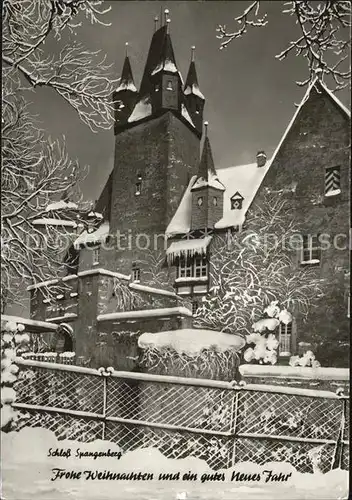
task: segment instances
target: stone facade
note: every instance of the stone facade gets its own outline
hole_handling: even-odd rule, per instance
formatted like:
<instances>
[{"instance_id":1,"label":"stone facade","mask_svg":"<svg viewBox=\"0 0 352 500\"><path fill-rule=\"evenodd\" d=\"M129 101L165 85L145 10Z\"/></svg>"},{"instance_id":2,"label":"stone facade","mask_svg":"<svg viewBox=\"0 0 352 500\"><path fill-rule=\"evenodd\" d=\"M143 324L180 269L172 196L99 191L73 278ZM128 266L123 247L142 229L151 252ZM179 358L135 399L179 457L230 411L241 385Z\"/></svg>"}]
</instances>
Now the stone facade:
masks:
<instances>
[{"instance_id":1,"label":"stone facade","mask_svg":"<svg viewBox=\"0 0 352 500\"><path fill-rule=\"evenodd\" d=\"M32 318L71 322L76 333L76 354L92 360L93 365L106 361L123 369L137 369L133 360L137 354L136 340L141 331L162 331L189 326L191 320L182 316L138 318L127 322L112 320L98 320L99 316L126 311L167 309L178 306L181 299L172 293L173 289L190 303L199 301L209 290L209 279L215 240L226 241L227 233L240 230L253 203L259 203L267 190L274 192L288 191L292 204L292 216L299 218L304 236L328 234L333 245L322 251L320 260L311 263L317 276L325 279L330 284L317 308L309 312L308 318L301 317L293 311L291 354L295 354L301 345L312 345L319 361L344 366L347 362L347 349L349 326L347 311L349 273L348 222L350 174L350 122L347 113L333 95L318 82L311 86L271 160L267 162L264 152L259 152L256 164L234 167L220 175L215 167L208 136L204 140L202 158L199 154L202 134L204 99L199 89L193 56L184 87L175 59L169 35L165 26L154 32L140 88L135 87L128 57L125 62L119 89L114 93L116 110L114 167L95 207L108 225L109 236L90 237L89 245L81 245L79 251L78 278L64 282L67 290L57 295L52 304L44 304L40 294L32 292ZM327 169L339 169L332 176L339 184L339 192L326 196ZM205 256L208 262L206 275L194 264L198 255ZM182 247L176 247L173 259L166 259L166 250L180 242ZM302 265L299 252L292 263L292 272ZM213 242L203 248L198 242L211 234ZM124 302L116 293L117 283L128 300ZM140 284L160 289L159 293L149 289L137 289ZM193 239L201 250L192 254L192 243ZM189 269L182 269L182 255Z\"/></svg>"}]
</instances>

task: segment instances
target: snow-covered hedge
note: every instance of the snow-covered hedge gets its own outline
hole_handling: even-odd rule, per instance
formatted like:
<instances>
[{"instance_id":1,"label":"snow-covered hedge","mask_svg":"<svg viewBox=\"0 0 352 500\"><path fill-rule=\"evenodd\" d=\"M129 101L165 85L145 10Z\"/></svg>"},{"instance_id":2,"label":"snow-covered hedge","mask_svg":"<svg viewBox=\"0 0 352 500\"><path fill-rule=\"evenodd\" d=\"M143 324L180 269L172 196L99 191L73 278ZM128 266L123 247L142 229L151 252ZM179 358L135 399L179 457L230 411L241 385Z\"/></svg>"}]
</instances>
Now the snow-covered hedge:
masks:
<instances>
[{"instance_id":1,"label":"snow-covered hedge","mask_svg":"<svg viewBox=\"0 0 352 500\"><path fill-rule=\"evenodd\" d=\"M16 355L20 354L25 349L28 344L30 339L28 334L24 332L24 325L13 322L7 322L4 331L1 332L1 429L6 429L10 426L12 421L17 418L11 404L16 400L16 394L13 385L17 379L18 367L14 362Z\"/></svg>"}]
</instances>

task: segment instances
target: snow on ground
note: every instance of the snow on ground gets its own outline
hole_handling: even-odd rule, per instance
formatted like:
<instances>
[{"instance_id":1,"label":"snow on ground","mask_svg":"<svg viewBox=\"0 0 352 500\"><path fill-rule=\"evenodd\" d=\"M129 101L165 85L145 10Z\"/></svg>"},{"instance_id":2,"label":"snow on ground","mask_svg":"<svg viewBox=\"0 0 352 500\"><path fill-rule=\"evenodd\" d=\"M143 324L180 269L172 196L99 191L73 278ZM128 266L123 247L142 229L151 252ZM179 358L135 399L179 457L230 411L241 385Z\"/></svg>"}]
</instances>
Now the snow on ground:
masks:
<instances>
[{"instance_id":1,"label":"snow on ground","mask_svg":"<svg viewBox=\"0 0 352 500\"><path fill-rule=\"evenodd\" d=\"M204 349L213 348L218 351L225 351L231 349L238 351L244 346L245 340L240 336L210 330L194 329L183 329L154 333L144 333L139 337L138 344L141 348L155 347L160 348L171 348L180 353L186 353L190 355L194 355L198 354Z\"/></svg>"},{"instance_id":2,"label":"snow on ground","mask_svg":"<svg viewBox=\"0 0 352 500\"><path fill-rule=\"evenodd\" d=\"M119 459L117 454L121 451L116 444L106 441L98 440L91 443L81 443L74 441L58 441L53 433L47 429L33 428L25 428L17 433L2 434L2 457L3 497L7 500L110 500L215 500L267 500L286 498L291 500L300 499L343 499L348 497L348 471L336 470L325 473L305 474L299 473L288 463L268 463L262 466L247 462L237 465L231 469L217 471L219 475L224 474L224 480L202 482L202 478L214 473L204 461L193 457L179 460L166 458L156 448L146 448L128 452ZM153 480L120 480L88 479L87 470L116 473L153 473ZM230 482L233 471L243 473L260 474L260 481ZM265 470L271 470L275 473L292 474L286 482L265 482ZM79 479L63 479L50 480L56 476L55 468L82 473ZM176 473L180 471L180 481L162 481L157 479L160 473ZM48 456L49 452L57 449L72 450L69 458ZM94 452L105 452L109 449L116 457L94 457ZM197 474L197 479L193 481L182 481L183 473ZM78 451L83 452L91 452L93 456L80 458L76 456Z\"/></svg>"}]
</instances>

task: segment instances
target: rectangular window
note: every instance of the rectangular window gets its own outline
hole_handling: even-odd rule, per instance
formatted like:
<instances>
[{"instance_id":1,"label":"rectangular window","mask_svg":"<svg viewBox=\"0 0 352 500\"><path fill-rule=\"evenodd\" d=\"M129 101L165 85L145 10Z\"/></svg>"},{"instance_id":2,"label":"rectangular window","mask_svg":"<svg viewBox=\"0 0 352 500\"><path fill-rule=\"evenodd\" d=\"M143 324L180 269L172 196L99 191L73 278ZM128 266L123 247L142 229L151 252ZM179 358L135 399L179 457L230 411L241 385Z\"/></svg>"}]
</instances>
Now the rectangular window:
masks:
<instances>
[{"instance_id":1,"label":"rectangular window","mask_svg":"<svg viewBox=\"0 0 352 500\"><path fill-rule=\"evenodd\" d=\"M279 348L280 356L287 356L291 354L292 331L292 322L286 325L281 323L279 327Z\"/></svg>"},{"instance_id":2,"label":"rectangular window","mask_svg":"<svg viewBox=\"0 0 352 500\"><path fill-rule=\"evenodd\" d=\"M303 235L303 244L301 252L301 264L319 264L321 257L321 249L319 246L318 235Z\"/></svg>"},{"instance_id":3,"label":"rectangular window","mask_svg":"<svg viewBox=\"0 0 352 500\"><path fill-rule=\"evenodd\" d=\"M141 194L142 183L141 182L137 182L135 186L135 195L138 196Z\"/></svg>"},{"instance_id":4,"label":"rectangular window","mask_svg":"<svg viewBox=\"0 0 352 500\"><path fill-rule=\"evenodd\" d=\"M194 276L196 277L200 277L207 276L207 260L205 256L196 256L194 260Z\"/></svg>"},{"instance_id":5,"label":"rectangular window","mask_svg":"<svg viewBox=\"0 0 352 500\"><path fill-rule=\"evenodd\" d=\"M173 87L172 82L170 79L167 83L167 90L173 90Z\"/></svg>"},{"instance_id":6,"label":"rectangular window","mask_svg":"<svg viewBox=\"0 0 352 500\"><path fill-rule=\"evenodd\" d=\"M192 304L192 314L195 315L199 307L199 303L197 301L193 301Z\"/></svg>"},{"instance_id":7,"label":"rectangular window","mask_svg":"<svg viewBox=\"0 0 352 500\"><path fill-rule=\"evenodd\" d=\"M192 275L192 263L190 259L180 258L179 260L178 273L177 277L181 278L182 277L191 277Z\"/></svg>"},{"instance_id":8,"label":"rectangular window","mask_svg":"<svg viewBox=\"0 0 352 500\"><path fill-rule=\"evenodd\" d=\"M136 268L136 267L132 269L132 281L134 282L138 282L140 281L141 273L140 268Z\"/></svg>"},{"instance_id":9,"label":"rectangular window","mask_svg":"<svg viewBox=\"0 0 352 500\"><path fill-rule=\"evenodd\" d=\"M99 264L100 256L100 247L93 249L93 265L95 265Z\"/></svg>"},{"instance_id":10,"label":"rectangular window","mask_svg":"<svg viewBox=\"0 0 352 500\"><path fill-rule=\"evenodd\" d=\"M341 193L340 176L340 169L339 165L334 167L330 167L326 169L325 176L325 196L333 196L337 195Z\"/></svg>"}]
</instances>

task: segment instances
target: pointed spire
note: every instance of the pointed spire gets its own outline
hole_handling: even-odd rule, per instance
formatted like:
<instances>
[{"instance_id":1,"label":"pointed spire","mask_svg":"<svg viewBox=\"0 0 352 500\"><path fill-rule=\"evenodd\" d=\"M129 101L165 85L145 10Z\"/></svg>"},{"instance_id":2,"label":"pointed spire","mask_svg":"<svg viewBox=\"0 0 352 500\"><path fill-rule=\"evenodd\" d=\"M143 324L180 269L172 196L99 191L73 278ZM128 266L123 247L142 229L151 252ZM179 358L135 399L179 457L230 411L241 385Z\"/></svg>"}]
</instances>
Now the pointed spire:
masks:
<instances>
[{"instance_id":1,"label":"pointed spire","mask_svg":"<svg viewBox=\"0 0 352 500\"><path fill-rule=\"evenodd\" d=\"M134 83L134 81L131 67L128 55L128 42L126 42L125 47L125 58L119 85L117 89L115 90L118 92L124 90L129 90L133 92L137 92L137 89Z\"/></svg>"},{"instance_id":2,"label":"pointed spire","mask_svg":"<svg viewBox=\"0 0 352 500\"><path fill-rule=\"evenodd\" d=\"M186 80L184 87L184 91L185 95L192 94L196 95L202 99L205 100L204 95L200 92L199 88L197 75L195 63L195 46L192 46L191 51L191 60Z\"/></svg>"},{"instance_id":3,"label":"pointed spire","mask_svg":"<svg viewBox=\"0 0 352 500\"><path fill-rule=\"evenodd\" d=\"M195 183L192 188L192 190L202 187L210 186L216 189L225 190L225 189L221 182L219 181L215 167L210 143L208 135L208 121L204 122L205 130L205 135L202 153L197 175L197 179Z\"/></svg>"},{"instance_id":4,"label":"pointed spire","mask_svg":"<svg viewBox=\"0 0 352 500\"><path fill-rule=\"evenodd\" d=\"M153 35L142 79L140 90L140 95L142 96L151 94L152 90L151 76L152 77L161 71L166 71L177 74L179 73L176 64L175 57L170 36L168 32L168 25L171 23L168 23L157 30Z\"/></svg>"}]
</instances>

